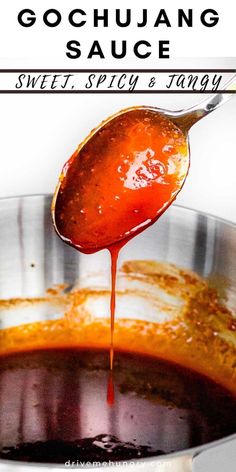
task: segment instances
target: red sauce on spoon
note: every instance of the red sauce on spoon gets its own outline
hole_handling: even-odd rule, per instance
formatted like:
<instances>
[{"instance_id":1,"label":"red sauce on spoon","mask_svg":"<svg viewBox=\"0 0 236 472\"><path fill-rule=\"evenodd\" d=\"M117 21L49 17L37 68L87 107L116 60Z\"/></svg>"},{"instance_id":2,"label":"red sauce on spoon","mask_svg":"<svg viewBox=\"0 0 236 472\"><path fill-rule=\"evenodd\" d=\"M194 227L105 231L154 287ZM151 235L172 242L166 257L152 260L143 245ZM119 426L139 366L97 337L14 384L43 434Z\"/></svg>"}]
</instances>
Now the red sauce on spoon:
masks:
<instances>
[{"instance_id":1,"label":"red sauce on spoon","mask_svg":"<svg viewBox=\"0 0 236 472\"><path fill-rule=\"evenodd\" d=\"M141 107L125 110L109 119L91 133L73 154L63 169L53 202L53 219L57 232L64 241L85 253L92 253L105 248L109 249L111 256L111 302L110 306L111 316L111 340L110 363L111 370L113 365L113 341L115 306L115 287L117 260L121 247L130 239L155 222L173 201L184 183L189 167L188 143L184 134L175 124L154 109ZM108 395L112 404L112 392Z\"/></svg>"}]
</instances>

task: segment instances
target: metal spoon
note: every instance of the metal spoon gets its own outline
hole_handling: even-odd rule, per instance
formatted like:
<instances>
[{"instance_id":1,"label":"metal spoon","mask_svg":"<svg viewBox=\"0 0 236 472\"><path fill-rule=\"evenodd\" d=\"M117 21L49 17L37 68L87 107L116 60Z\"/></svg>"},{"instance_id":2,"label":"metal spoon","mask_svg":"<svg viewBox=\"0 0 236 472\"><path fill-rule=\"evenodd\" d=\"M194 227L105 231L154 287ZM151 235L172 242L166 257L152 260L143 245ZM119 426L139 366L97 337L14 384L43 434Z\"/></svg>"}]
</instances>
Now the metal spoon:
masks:
<instances>
[{"instance_id":1,"label":"metal spoon","mask_svg":"<svg viewBox=\"0 0 236 472\"><path fill-rule=\"evenodd\" d=\"M159 112L162 113L169 118L179 127L186 133L188 133L191 127L202 118L218 108L232 98L234 95L234 93L218 93L204 100L196 105L186 110L172 111L162 110L164 109L158 109ZM232 78L225 84L223 90L228 91L232 90L236 90L236 74L234 74Z\"/></svg>"},{"instance_id":2,"label":"metal spoon","mask_svg":"<svg viewBox=\"0 0 236 472\"><path fill-rule=\"evenodd\" d=\"M151 107L133 107L119 112L102 123L84 140L70 159L64 166L53 198L52 215L55 228L60 237L69 244L86 253L90 253L117 244L123 244L155 221L168 207L176 197L183 185L189 169L189 156L188 133L191 127L202 118L229 100L233 94L227 93L219 93L186 110L172 111ZM236 85L236 73L225 86L225 90L232 90Z\"/></svg>"}]
</instances>

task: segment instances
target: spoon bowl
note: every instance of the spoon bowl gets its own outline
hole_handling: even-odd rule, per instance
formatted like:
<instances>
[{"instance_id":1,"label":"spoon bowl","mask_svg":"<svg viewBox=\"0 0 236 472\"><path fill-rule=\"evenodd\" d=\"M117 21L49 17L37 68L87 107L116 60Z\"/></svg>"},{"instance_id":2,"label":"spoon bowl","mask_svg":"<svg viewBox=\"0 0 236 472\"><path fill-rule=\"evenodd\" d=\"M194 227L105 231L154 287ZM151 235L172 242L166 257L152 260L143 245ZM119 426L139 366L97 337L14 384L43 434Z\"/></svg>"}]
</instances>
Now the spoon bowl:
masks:
<instances>
[{"instance_id":1,"label":"spoon bowl","mask_svg":"<svg viewBox=\"0 0 236 472\"><path fill-rule=\"evenodd\" d=\"M136 107L121 111L104 122L87 137L64 166L53 200L53 217L55 228L63 240L74 246L83 252L93 252L116 243L123 243L150 225L160 216L176 197L184 182L189 168L189 153L187 136L180 128L155 108L143 107Z\"/></svg>"}]
</instances>

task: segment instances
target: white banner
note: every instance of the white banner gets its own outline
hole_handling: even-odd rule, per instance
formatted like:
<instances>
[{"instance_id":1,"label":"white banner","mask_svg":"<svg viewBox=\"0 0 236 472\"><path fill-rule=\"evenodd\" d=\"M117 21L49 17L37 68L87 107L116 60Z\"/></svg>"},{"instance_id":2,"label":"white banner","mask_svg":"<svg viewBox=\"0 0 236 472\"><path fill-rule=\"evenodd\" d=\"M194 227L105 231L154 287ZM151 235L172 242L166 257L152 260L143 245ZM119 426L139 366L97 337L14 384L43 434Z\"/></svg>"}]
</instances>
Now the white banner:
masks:
<instances>
[{"instance_id":1,"label":"white banner","mask_svg":"<svg viewBox=\"0 0 236 472\"><path fill-rule=\"evenodd\" d=\"M220 92L227 93L233 91L230 89L224 90L225 83L236 73L236 70L188 70L174 69L176 70L131 70L127 69L121 70L114 69L102 70L68 70L64 69L54 70L26 69L28 70L0 70L0 93L199 93Z\"/></svg>"}]
</instances>

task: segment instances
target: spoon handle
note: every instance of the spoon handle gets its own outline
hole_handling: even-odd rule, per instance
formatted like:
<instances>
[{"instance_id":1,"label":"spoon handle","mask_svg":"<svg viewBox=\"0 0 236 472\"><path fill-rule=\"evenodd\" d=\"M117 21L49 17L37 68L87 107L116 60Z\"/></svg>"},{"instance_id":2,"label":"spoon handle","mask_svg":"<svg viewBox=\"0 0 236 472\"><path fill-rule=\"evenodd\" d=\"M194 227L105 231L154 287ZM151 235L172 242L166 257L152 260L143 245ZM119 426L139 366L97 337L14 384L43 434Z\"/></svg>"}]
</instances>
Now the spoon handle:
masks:
<instances>
[{"instance_id":1,"label":"spoon handle","mask_svg":"<svg viewBox=\"0 0 236 472\"><path fill-rule=\"evenodd\" d=\"M218 93L206 99L194 106L186 110L180 111L173 114L173 119L176 123L183 131L187 133L192 126L202 118L208 114L215 110L232 98L235 93ZM236 74L234 74L232 78L226 83L223 90L236 90Z\"/></svg>"}]
</instances>

